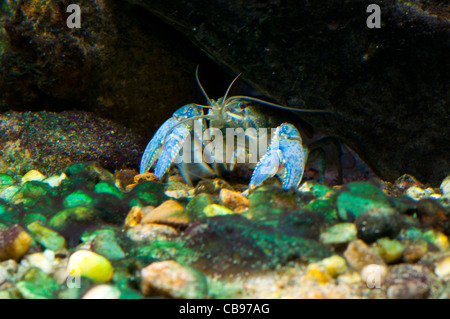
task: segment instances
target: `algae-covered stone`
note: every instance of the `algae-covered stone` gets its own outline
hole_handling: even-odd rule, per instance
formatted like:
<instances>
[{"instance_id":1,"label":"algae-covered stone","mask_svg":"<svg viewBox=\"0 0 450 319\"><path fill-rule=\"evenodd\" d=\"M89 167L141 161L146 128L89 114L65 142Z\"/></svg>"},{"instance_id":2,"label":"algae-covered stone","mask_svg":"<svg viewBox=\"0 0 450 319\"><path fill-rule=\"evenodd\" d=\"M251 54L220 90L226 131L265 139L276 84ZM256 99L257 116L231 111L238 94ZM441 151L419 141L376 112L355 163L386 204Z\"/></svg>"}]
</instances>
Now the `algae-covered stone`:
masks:
<instances>
[{"instance_id":1,"label":"algae-covered stone","mask_svg":"<svg viewBox=\"0 0 450 319\"><path fill-rule=\"evenodd\" d=\"M320 241L324 244L341 244L346 243L352 241L356 239L357 231L355 224L351 223L341 223L330 227L325 230L320 236Z\"/></svg>"},{"instance_id":2,"label":"algae-covered stone","mask_svg":"<svg viewBox=\"0 0 450 319\"><path fill-rule=\"evenodd\" d=\"M37 268L31 268L26 274L23 279L16 285L19 291L23 298L28 299L47 299L54 298L56 294L60 287L50 276L46 274L41 270Z\"/></svg>"},{"instance_id":3,"label":"algae-covered stone","mask_svg":"<svg viewBox=\"0 0 450 319\"><path fill-rule=\"evenodd\" d=\"M20 187L15 185L13 185L1 191L0 195L0 199L1 199L7 202L10 202L14 195L19 191Z\"/></svg>"},{"instance_id":4,"label":"algae-covered stone","mask_svg":"<svg viewBox=\"0 0 450 319\"><path fill-rule=\"evenodd\" d=\"M213 203L213 200L211 195L209 194L203 193L195 196L191 199L186 207L186 209L190 212L194 219L201 217L205 216L204 215L203 210L204 212L205 207Z\"/></svg>"},{"instance_id":5,"label":"algae-covered stone","mask_svg":"<svg viewBox=\"0 0 450 319\"><path fill-rule=\"evenodd\" d=\"M442 251L445 251L449 246L449 241L447 236L441 232L434 230L429 230L423 233L423 238L430 243L431 243L437 247Z\"/></svg>"},{"instance_id":6,"label":"algae-covered stone","mask_svg":"<svg viewBox=\"0 0 450 319\"><path fill-rule=\"evenodd\" d=\"M46 224L47 218L41 214L37 213L27 213L23 218L23 222L24 224L28 225L36 221Z\"/></svg>"},{"instance_id":7,"label":"algae-covered stone","mask_svg":"<svg viewBox=\"0 0 450 319\"><path fill-rule=\"evenodd\" d=\"M101 182L97 184L96 184L94 188L94 192L97 193L106 193L111 194L115 196L120 199L123 197L123 193L117 188L115 186L105 182Z\"/></svg>"},{"instance_id":8,"label":"algae-covered stone","mask_svg":"<svg viewBox=\"0 0 450 319\"><path fill-rule=\"evenodd\" d=\"M83 206L77 206L75 207L67 208L61 211L56 214L49 220L48 225L53 228L57 229L61 229L72 224L78 224L87 222L92 221L95 217L95 215L92 208Z\"/></svg>"},{"instance_id":9,"label":"algae-covered stone","mask_svg":"<svg viewBox=\"0 0 450 319\"><path fill-rule=\"evenodd\" d=\"M136 205L137 203L135 200L131 206L138 206L142 207L151 205L152 206L157 206L169 198L164 194L164 184L153 182L147 181L149 182L144 182L139 184L132 189L128 194L127 198L130 200L134 199L140 201L141 205Z\"/></svg>"},{"instance_id":10,"label":"algae-covered stone","mask_svg":"<svg viewBox=\"0 0 450 319\"><path fill-rule=\"evenodd\" d=\"M110 262L104 257L100 255L90 251L84 250L78 250L70 256L68 264L68 272L73 276L83 276L88 278L96 282L107 282L112 279L113 273L113 268Z\"/></svg>"},{"instance_id":11,"label":"algae-covered stone","mask_svg":"<svg viewBox=\"0 0 450 319\"><path fill-rule=\"evenodd\" d=\"M337 197L337 204L338 214L341 219L345 221L354 221L357 216L367 211L383 207L390 207L390 204L387 198L381 190L373 184L366 182L353 182L345 186L346 189Z\"/></svg>"},{"instance_id":12,"label":"algae-covered stone","mask_svg":"<svg viewBox=\"0 0 450 319\"><path fill-rule=\"evenodd\" d=\"M142 284L142 292L146 295L161 295L173 298L181 298L194 299L205 298L207 294L207 282L204 275L192 267L188 266L182 265L172 260L157 262L153 263L141 270Z\"/></svg>"},{"instance_id":13,"label":"algae-covered stone","mask_svg":"<svg viewBox=\"0 0 450 319\"><path fill-rule=\"evenodd\" d=\"M110 172L95 162L87 162L85 163L75 163L67 167L64 172L68 177L72 177L74 175L82 174L86 174L92 178L93 180L100 181L110 182L114 183L114 175Z\"/></svg>"},{"instance_id":14,"label":"algae-covered stone","mask_svg":"<svg viewBox=\"0 0 450 319\"><path fill-rule=\"evenodd\" d=\"M326 221L331 222L338 220L336 205L336 200L334 196L326 196L324 197L320 197L311 201L308 205L305 206L305 209L315 212L316 212L324 216Z\"/></svg>"},{"instance_id":15,"label":"algae-covered stone","mask_svg":"<svg viewBox=\"0 0 450 319\"><path fill-rule=\"evenodd\" d=\"M87 206L92 203L92 197L80 190L79 190L72 193L65 198L63 202L64 207L69 208L77 206Z\"/></svg>"},{"instance_id":16,"label":"algae-covered stone","mask_svg":"<svg viewBox=\"0 0 450 319\"><path fill-rule=\"evenodd\" d=\"M0 261L2 261L10 259L19 260L22 256L26 254L32 243L32 240L28 233L24 231L22 227L18 225L14 225L4 229L0 229Z\"/></svg>"},{"instance_id":17,"label":"algae-covered stone","mask_svg":"<svg viewBox=\"0 0 450 319\"><path fill-rule=\"evenodd\" d=\"M24 183L20 190L15 194L14 199L15 201L16 197L30 198L34 198L47 194L47 192L51 189L49 185L45 183L37 181L30 181L25 183Z\"/></svg>"},{"instance_id":18,"label":"algae-covered stone","mask_svg":"<svg viewBox=\"0 0 450 319\"><path fill-rule=\"evenodd\" d=\"M14 178L12 176L5 174L0 174L0 186L10 186L14 184Z\"/></svg>"},{"instance_id":19,"label":"algae-covered stone","mask_svg":"<svg viewBox=\"0 0 450 319\"><path fill-rule=\"evenodd\" d=\"M98 233L93 242L91 246L93 251L99 254L104 256L110 260L117 260L122 259L126 256L124 252L118 243L115 236L114 232L110 230L103 230Z\"/></svg>"},{"instance_id":20,"label":"algae-covered stone","mask_svg":"<svg viewBox=\"0 0 450 319\"><path fill-rule=\"evenodd\" d=\"M334 191L329 187L325 185L318 183L307 181L306 180L298 189L299 191L303 193L309 193L316 197L321 197L327 195L332 195L329 193L334 193Z\"/></svg>"},{"instance_id":21,"label":"algae-covered stone","mask_svg":"<svg viewBox=\"0 0 450 319\"><path fill-rule=\"evenodd\" d=\"M57 251L66 247L66 242L64 238L58 233L42 225L38 222L33 222L27 226L27 230L28 229L33 239L42 245L46 248L53 251Z\"/></svg>"}]
</instances>

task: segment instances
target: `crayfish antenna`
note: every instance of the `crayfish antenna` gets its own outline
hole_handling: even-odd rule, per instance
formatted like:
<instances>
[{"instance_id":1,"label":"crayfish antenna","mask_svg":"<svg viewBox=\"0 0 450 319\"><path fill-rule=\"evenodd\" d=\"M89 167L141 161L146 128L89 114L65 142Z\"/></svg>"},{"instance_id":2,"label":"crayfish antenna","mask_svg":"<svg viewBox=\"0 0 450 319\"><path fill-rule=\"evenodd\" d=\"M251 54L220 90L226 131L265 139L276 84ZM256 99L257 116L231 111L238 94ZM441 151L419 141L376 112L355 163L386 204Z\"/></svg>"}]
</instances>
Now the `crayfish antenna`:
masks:
<instances>
[{"instance_id":1,"label":"crayfish antenna","mask_svg":"<svg viewBox=\"0 0 450 319\"><path fill-rule=\"evenodd\" d=\"M199 65L197 65L195 74L196 78L196 81L203 94L207 101L209 105L212 105L211 99L209 97L203 87L199 79L198 75Z\"/></svg>"},{"instance_id":2,"label":"crayfish antenna","mask_svg":"<svg viewBox=\"0 0 450 319\"><path fill-rule=\"evenodd\" d=\"M301 109L292 107L284 106L278 104L265 101L260 99L247 96L234 96L229 98L229 100L240 99L259 103L278 108L297 112L318 113L333 113L332 111L319 109Z\"/></svg>"}]
</instances>

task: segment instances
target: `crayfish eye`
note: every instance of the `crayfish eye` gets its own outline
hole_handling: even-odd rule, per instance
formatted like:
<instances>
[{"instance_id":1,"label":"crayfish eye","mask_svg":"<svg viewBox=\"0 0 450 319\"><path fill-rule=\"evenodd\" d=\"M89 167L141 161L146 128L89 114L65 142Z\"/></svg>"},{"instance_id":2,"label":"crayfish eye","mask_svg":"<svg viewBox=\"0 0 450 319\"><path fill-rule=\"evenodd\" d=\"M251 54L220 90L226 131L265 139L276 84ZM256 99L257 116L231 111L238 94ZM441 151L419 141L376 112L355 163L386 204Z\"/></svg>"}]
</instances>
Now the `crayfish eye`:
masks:
<instances>
[{"instance_id":1,"label":"crayfish eye","mask_svg":"<svg viewBox=\"0 0 450 319\"><path fill-rule=\"evenodd\" d=\"M238 105L241 110L245 109L247 106L247 104L243 102L240 102Z\"/></svg>"}]
</instances>

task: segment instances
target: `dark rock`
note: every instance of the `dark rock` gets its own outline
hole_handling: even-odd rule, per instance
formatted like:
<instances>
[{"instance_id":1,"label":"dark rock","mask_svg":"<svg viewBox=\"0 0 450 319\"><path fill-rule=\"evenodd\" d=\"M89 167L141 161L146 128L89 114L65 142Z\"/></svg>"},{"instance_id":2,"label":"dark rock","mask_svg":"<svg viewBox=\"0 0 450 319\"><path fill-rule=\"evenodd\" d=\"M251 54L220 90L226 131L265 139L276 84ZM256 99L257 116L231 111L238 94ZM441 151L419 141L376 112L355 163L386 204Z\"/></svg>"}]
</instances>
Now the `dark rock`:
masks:
<instances>
[{"instance_id":1,"label":"dark rock","mask_svg":"<svg viewBox=\"0 0 450 319\"><path fill-rule=\"evenodd\" d=\"M128 167L137 167L140 159L140 153L145 145L141 139L129 130L118 124L97 117L90 113L69 111L60 113L46 112L33 113L29 112L21 113L11 112L0 115L0 146L2 144L0 160L0 172L5 172L17 174L23 174L31 169L36 169L48 175L59 174L65 167L74 162L96 161L106 168L111 170Z\"/></svg>"},{"instance_id":2,"label":"dark rock","mask_svg":"<svg viewBox=\"0 0 450 319\"><path fill-rule=\"evenodd\" d=\"M205 55L178 32L174 30L146 11L123 1L110 0L78 2L82 10L80 29L69 29L65 22L70 15L66 10L71 1L49 0L11 1L1 7L3 12L0 28L5 30L0 35L0 110L40 110L57 111L77 109L92 111L99 115L123 124L148 137L178 108L185 104L193 102L204 103L204 99L196 84L194 73L197 64L212 66Z\"/></svg>"},{"instance_id":3,"label":"dark rock","mask_svg":"<svg viewBox=\"0 0 450 319\"><path fill-rule=\"evenodd\" d=\"M423 182L438 185L450 170L448 103L450 96L448 76L449 70L450 29L448 4L438 1L353 1L337 0L322 2L235 0L230 1L148 0L128 0L146 8L181 31L220 64L227 67L257 88L282 104L296 107L330 109L332 114L302 114L302 118L328 134L337 137L350 146L381 178L393 181L404 173L412 174ZM365 23L369 15L366 11L369 4L378 4L381 8L381 29L369 29Z\"/></svg>"},{"instance_id":4,"label":"dark rock","mask_svg":"<svg viewBox=\"0 0 450 319\"><path fill-rule=\"evenodd\" d=\"M364 241L370 243L375 241L380 238L387 237L393 238L400 232L402 219L398 212L390 208L378 208L366 212L356 217L355 223L358 231L357 236Z\"/></svg>"}]
</instances>

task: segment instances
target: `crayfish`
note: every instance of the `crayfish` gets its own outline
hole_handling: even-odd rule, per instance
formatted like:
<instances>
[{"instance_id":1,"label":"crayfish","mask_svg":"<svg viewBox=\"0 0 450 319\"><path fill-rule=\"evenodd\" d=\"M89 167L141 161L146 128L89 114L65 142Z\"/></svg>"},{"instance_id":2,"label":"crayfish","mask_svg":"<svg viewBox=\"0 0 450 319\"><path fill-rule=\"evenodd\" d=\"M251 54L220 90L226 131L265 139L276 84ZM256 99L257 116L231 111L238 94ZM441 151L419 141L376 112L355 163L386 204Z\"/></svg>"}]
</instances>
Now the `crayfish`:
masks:
<instances>
[{"instance_id":1,"label":"crayfish","mask_svg":"<svg viewBox=\"0 0 450 319\"><path fill-rule=\"evenodd\" d=\"M231 88L239 75L229 85L224 96L216 100L210 99L200 82L197 69L195 74L197 83L207 101L207 105L195 104L188 104L176 110L173 114L157 131L147 146L142 157L140 165L140 175L154 168L154 173L161 180L174 163L187 184L192 184L195 179L221 175L221 172L234 170L237 165L245 165L254 169L246 193L261 185L264 181L274 176L279 178L284 189L297 188L301 182L308 154L307 148L303 145L301 135L294 125L286 122L276 126L276 117L268 115L268 111L260 108L264 105L299 112L329 112L325 110L316 110L300 109L284 106L247 96L228 96ZM226 136L226 143L223 143L223 132ZM267 133L267 128L271 128L272 134ZM235 148L235 138L238 142Z\"/></svg>"}]
</instances>

